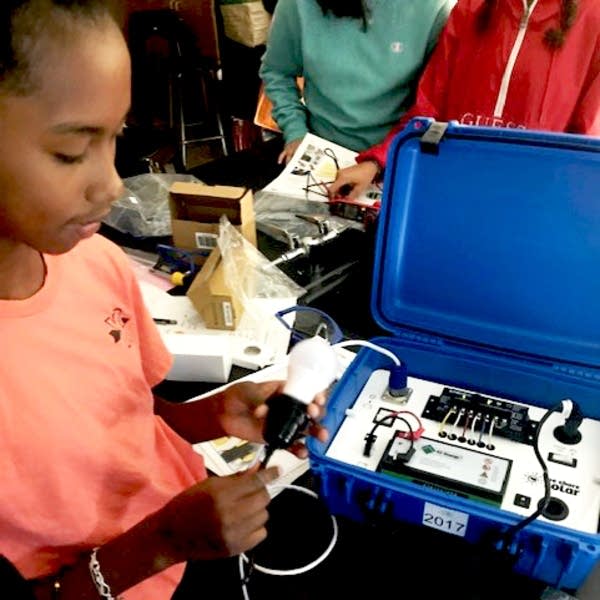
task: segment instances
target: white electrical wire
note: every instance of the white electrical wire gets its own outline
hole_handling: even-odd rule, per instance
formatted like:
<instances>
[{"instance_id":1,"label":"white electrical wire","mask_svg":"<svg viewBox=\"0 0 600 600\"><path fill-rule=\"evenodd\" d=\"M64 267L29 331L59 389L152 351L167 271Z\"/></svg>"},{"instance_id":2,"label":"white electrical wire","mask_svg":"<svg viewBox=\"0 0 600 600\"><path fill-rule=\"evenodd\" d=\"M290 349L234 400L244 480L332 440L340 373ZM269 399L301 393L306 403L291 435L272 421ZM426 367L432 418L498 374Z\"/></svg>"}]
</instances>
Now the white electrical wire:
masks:
<instances>
[{"instance_id":1,"label":"white electrical wire","mask_svg":"<svg viewBox=\"0 0 600 600\"><path fill-rule=\"evenodd\" d=\"M254 569L265 574L279 576L291 576L301 574L310 571L326 559L334 548L338 538L338 526L337 521L334 515L330 515L332 522L332 538L326 550L315 560L301 567L288 570L273 569L262 566L256 563L252 564ZM291 484L276 484L267 486L270 491L277 489L291 489L308 495L314 498L318 499L318 495L313 491L303 487ZM249 600L249 597L245 581L244 563L250 562L245 553L239 554L239 566L240 578L242 582L242 590L245 600Z\"/></svg>"},{"instance_id":2,"label":"white electrical wire","mask_svg":"<svg viewBox=\"0 0 600 600\"><path fill-rule=\"evenodd\" d=\"M476 435L476 426L477 422L481 419L481 413L477 413L474 418L472 423L471 430L471 439L475 441Z\"/></svg>"},{"instance_id":3,"label":"white electrical wire","mask_svg":"<svg viewBox=\"0 0 600 600\"><path fill-rule=\"evenodd\" d=\"M497 418L498 417L494 416L491 421L488 436L488 446L492 445L493 434L494 428L497 422Z\"/></svg>"},{"instance_id":4,"label":"white electrical wire","mask_svg":"<svg viewBox=\"0 0 600 600\"><path fill-rule=\"evenodd\" d=\"M401 362L396 355L387 349L381 346L375 344L371 342L363 340L344 340L346 341L339 342L332 345L335 348L342 348L350 346L363 346L378 352L385 355L390 358L394 362L396 366L400 366Z\"/></svg>"},{"instance_id":5,"label":"white electrical wire","mask_svg":"<svg viewBox=\"0 0 600 600\"><path fill-rule=\"evenodd\" d=\"M465 412L465 408L461 408L458 412L457 416L453 424L453 427L457 428L458 426L458 424L462 416Z\"/></svg>"}]
</instances>

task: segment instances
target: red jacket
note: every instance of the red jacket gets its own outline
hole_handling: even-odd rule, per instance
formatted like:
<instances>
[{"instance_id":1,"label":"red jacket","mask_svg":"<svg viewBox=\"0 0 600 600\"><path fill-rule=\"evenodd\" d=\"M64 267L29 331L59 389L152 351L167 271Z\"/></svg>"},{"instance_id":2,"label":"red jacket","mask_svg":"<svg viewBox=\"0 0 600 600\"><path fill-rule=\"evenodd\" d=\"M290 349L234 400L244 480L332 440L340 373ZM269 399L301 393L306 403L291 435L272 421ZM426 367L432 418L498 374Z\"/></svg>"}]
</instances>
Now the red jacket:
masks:
<instances>
[{"instance_id":1,"label":"red jacket","mask_svg":"<svg viewBox=\"0 0 600 600\"><path fill-rule=\"evenodd\" d=\"M528 20L526 16L527 0L500 0L485 33L478 33L474 19L484 4L483 0L459 0L452 12L419 83L415 102L383 142L359 154L357 161L374 160L384 167L388 148L394 137L413 116L427 116L443 121L456 120L463 124L521 128L600 135L600 0L579 0L577 14L561 48L553 50L543 40L545 32L559 25L561 0L538 0L533 4Z\"/></svg>"}]
</instances>

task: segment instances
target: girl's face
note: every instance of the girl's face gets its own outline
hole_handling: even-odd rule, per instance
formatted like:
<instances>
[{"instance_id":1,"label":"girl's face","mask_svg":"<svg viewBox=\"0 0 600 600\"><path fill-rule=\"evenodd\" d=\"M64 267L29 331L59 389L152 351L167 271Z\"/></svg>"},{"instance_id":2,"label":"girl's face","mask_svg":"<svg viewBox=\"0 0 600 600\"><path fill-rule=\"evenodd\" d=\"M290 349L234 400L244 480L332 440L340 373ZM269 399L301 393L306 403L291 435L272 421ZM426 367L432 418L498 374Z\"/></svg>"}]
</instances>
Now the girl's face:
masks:
<instances>
[{"instance_id":1,"label":"girl's face","mask_svg":"<svg viewBox=\"0 0 600 600\"><path fill-rule=\"evenodd\" d=\"M0 96L0 254L10 252L11 248L24 244L42 252L57 254L70 250L81 240L95 233L121 191L122 184L114 166L116 136L121 132L130 102L130 65L127 47L115 24L108 23L103 26L79 26L79 31L68 34L69 42L49 39L42 43L34 79L38 84L30 96Z\"/></svg>"}]
</instances>

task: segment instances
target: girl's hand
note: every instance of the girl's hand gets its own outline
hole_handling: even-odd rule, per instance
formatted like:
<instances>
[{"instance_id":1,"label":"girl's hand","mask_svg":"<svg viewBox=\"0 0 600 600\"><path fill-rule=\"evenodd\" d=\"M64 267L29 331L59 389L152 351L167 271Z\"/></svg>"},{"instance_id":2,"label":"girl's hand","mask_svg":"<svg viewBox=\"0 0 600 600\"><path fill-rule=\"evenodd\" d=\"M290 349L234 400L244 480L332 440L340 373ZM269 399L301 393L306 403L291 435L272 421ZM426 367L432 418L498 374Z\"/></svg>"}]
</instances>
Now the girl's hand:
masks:
<instances>
[{"instance_id":1,"label":"girl's hand","mask_svg":"<svg viewBox=\"0 0 600 600\"><path fill-rule=\"evenodd\" d=\"M278 164L287 164L290 160L294 154L301 143L303 138L299 138L286 144L283 151L279 154L278 159Z\"/></svg>"},{"instance_id":2,"label":"girl's hand","mask_svg":"<svg viewBox=\"0 0 600 600\"><path fill-rule=\"evenodd\" d=\"M222 412L219 417L222 426L228 435L235 436L245 440L257 442L265 442L262 436L268 407L264 402L271 396L282 391L284 382L273 381L262 383L244 382L232 385L223 392L222 407ZM306 433L314 436L321 441L326 441L328 436L326 429L319 425L318 421L323 415L326 398L324 393L319 393L307 407L307 413L311 420L311 424ZM301 457L305 457L307 453L301 441L293 445L290 450Z\"/></svg>"},{"instance_id":3,"label":"girl's hand","mask_svg":"<svg viewBox=\"0 0 600 600\"><path fill-rule=\"evenodd\" d=\"M342 196L351 199L356 199L366 192L371 183L375 180L380 171L378 163L369 160L349 167L344 168L339 171L335 181L328 187L329 197L333 199L337 196ZM342 190L348 190L345 194Z\"/></svg>"},{"instance_id":4,"label":"girl's hand","mask_svg":"<svg viewBox=\"0 0 600 600\"><path fill-rule=\"evenodd\" d=\"M191 560L209 560L236 555L249 550L266 538L267 532L265 527L268 517L267 507L271 499L266 486L278 477L279 473L275 466L260 471L256 468L226 477L210 477L176 496L155 515L159 544L158 550L167 558L179 562Z\"/></svg>"}]
</instances>

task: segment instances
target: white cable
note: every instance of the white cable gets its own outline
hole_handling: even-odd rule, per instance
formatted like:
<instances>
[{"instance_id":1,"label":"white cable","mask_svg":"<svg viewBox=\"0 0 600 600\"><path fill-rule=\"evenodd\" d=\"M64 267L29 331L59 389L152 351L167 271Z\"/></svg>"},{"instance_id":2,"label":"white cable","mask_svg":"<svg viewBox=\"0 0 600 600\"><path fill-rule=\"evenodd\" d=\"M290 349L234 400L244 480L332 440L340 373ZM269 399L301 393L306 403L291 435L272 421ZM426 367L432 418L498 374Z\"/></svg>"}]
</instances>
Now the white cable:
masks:
<instances>
[{"instance_id":1,"label":"white cable","mask_svg":"<svg viewBox=\"0 0 600 600\"><path fill-rule=\"evenodd\" d=\"M489 422L490 418L489 415L484 415L482 424L478 440L478 444L482 442L483 437L486 423Z\"/></svg>"},{"instance_id":2,"label":"white cable","mask_svg":"<svg viewBox=\"0 0 600 600\"><path fill-rule=\"evenodd\" d=\"M462 416L465 412L465 408L461 408L458 412L457 416L453 424L453 427L458 427L458 424Z\"/></svg>"},{"instance_id":3,"label":"white cable","mask_svg":"<svg viewBox=\"0 0 600 600\"><path fill-rule=\"evenodd\" d=\"M471 430L471 439L475 440L475 434L476 424L481 417L481 413L477 413L474 418L472 423Z\"/></svg>"},{"instance_id":4,"label":"white cable","mask_svg":"<svg viewBox=\"0 0 600 600\"><path fill-rule=\"evenodd\" d=\"M566 420L567 419L568 419L573 411L573 406L574 408L573 401L567 398L562 400L562 416L564 416Z\"/></svg>"},{"instance_id":5,"label":"white cable","mask_svg":"<svg viewBox=\"0 0 600 600\"><path fill-rule=\"evenodd\" d=\"M288 570L273 569L262 566L256 563L252 564L254 569L265 574L279 576L291 576L301 574L313 569L327 558L333 549L337 541L338 535L338 526L337 521L334 515L330 515L332 522L332 526L333 532L331 540L325 551L313 561L301 567ZM275 484L266 486L270 492L276 489L291 489L308 495L316 499L320 497L313 491L303 487L291 484ZM243 553L239 555L239 570L242 583L242 589L245 600L249 600L249 596L246 587L244 569L244 563L249 561L248 557Z\"/></svg>"},{"instance_id":6,"label":"white cable","mask_svg":"<svg viewBox=\"0 0 600 600\"><path fill-rule=\"evenodd\" d=\"M497 422L497 418L498 417L494 416L491 421L488 437L488 445L491 445L493 436L494 427Z\"/></svg>"},{"instance_id":7,"label":"white cable","mask_svg":"<svg viewBox=\"0 0 600 600\"><path fill-rule=\"evenodd\" d=\"M379 346L371 342L363 340L347 340L333 344L333 348L342 348L350 346L363 346L371 349L385 355L391 359L392 359L396 366L400 366L401 363L397 356L387 349L381 346Z\"/></svg>"},{"instance_id":8,"label":"white cable","mask_svg":"<svg viewBox=\"0 0 600 600\"><path fill-rule=\"evenodd\" d=\"M242 583L242 591L244 600L250 600L245 581L244 564L244 559L242 559L242 555L240 555L238 561L240 579Z\"/></svg>"}]
</instances>

